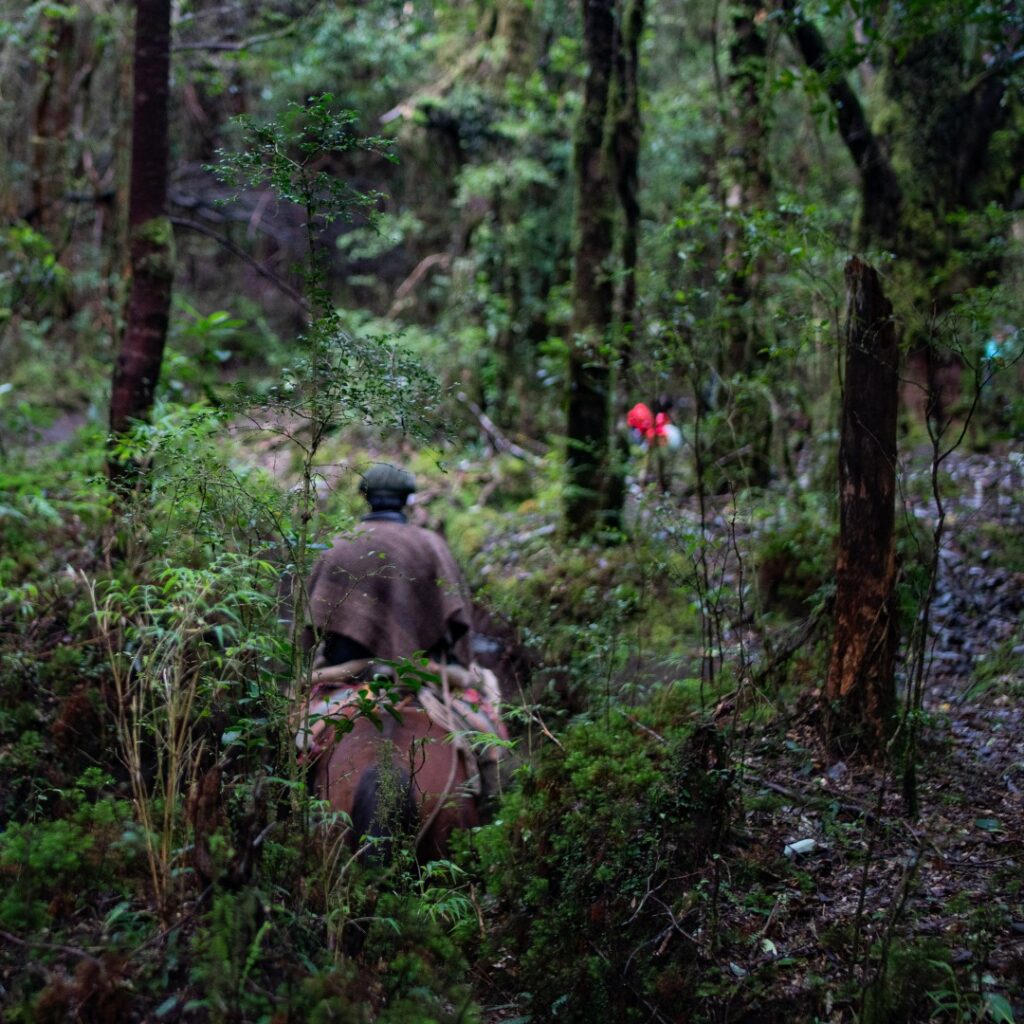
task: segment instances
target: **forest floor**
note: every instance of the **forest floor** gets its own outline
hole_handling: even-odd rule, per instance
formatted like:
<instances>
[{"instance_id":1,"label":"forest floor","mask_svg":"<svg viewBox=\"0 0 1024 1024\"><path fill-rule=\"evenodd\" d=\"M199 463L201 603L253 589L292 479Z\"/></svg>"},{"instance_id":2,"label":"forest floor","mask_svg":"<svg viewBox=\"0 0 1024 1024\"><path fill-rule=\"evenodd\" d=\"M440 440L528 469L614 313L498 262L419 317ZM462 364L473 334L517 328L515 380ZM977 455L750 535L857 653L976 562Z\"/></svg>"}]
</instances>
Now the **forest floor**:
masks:
<instances>
[{"instance_id":1,"label":"forest floor","mask_svg":"<svg viewBox=\"0 0 1024 1024\"><path fill-rule=\"evenodd\" d=\"M668 931L695 952L710 974L719 1004L713 1019L742 1021L878 1019L1020 1020L1024 1011L1024 508L1024 459L1019 455L955 453L943 463L945 523L926 654L916 787L917 813L910 814L897 757L887 770L829 759L819 740L817 690L806 689L788 710L740 729L732 750L741 796L737 827L715 863L715 890L725 894L716 911L716 934L701 933L707 920L692 906L690 914L665 906ZM937 516L929 481L930 454L922 450L908 459L902 478L903 513L930 534ZM482 990L497 980L488 1021L506 1020L524 1013L505 979L488 977L485 965L478 965ZM742 864L745 879L753 863L757 882L745 891L729 890L729 875ZM722 531L730 528L727 508L710 516ZM899 671L904 692L911 671L905 650ZM746 637L754 663L760 656L760 637ZM651 956L669 959L670 935ZM682 515L696 516L693 498L683 500ZM735 567L725 567L722 579L735 583ZM651 1020L669 1019L652 1009ZM864 999L873 990L874 1010Z\"/></svg>"},{"instance_id":2,"label":"forest floor","mask_svg":"<svg viewBox=\"0 0 1024 1024\"><path fill-rule=\"evenodd\" d=\"M893 976L888 1000L899 1018L900 986L930 985L936 1016L969 1019L980 1009L999 1021L1024 1010L1024 552L1024 460L1021 455L953 453L944 464L945 522L926 662L916 816L909 815L899 768L883 772L826 758L817 733L817 693L805 692L792 711L741 738L740 776L746 810L731 855L759 861L765 874L762 898L733 900L720 918L721 934L734 936L714 957L736 980L737 998L756 1018L755 1007L799 1003L826 981L846 980L851 991L879 978L880 961ZM903 511L931 530L937 515L928 484L929 453L918 452L903 475ZM773 980L763 999L744 998L741 991L766 972ZM929 939L950 952L955 971L945 976ZM842 1006L831 1011L826 999L821 1019L844 1019ZM923 971L904 951L923 950ZM904 690L911 670L904 662L900 670Z\"/></svg>"}]
</instances>

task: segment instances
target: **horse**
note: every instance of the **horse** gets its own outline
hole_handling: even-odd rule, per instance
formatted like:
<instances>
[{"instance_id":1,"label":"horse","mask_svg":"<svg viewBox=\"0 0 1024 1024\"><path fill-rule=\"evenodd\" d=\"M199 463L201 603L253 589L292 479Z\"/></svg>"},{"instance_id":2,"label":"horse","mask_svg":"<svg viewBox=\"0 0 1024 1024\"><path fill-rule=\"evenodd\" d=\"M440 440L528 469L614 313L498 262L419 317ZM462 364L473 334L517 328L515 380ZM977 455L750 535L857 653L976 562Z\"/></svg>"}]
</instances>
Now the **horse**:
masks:
<instances>
[{"instance_id":1,"label":"horse","mask_svg":"<svg viewBox=\"0 0 1024 1024\"><path fill-rule=\"evenodd\" d=\"M354 662L322 670L296 737L299 748L312 756L311 787L314 793L348 818L345 839L364 861L388 862L395 842L406 836L419 864L447 856L451 833L458 828L471 828L481 823L479 800L482 766L458 733L463 730L495 731L503 738L508 737L491 707L486 723L480 720L480 705L487 703L469 684L487 675L497 685L493 675L450 666L440 671L445 684L441 694L425 683L416 694L405 695L392 707L375 707L367 689L353 683L352 677L366 676L366 663ZM449 673L460 686L454 697L448 689ZM490 697L487 684L480 687Z\"/></svg>"}]
</instances>

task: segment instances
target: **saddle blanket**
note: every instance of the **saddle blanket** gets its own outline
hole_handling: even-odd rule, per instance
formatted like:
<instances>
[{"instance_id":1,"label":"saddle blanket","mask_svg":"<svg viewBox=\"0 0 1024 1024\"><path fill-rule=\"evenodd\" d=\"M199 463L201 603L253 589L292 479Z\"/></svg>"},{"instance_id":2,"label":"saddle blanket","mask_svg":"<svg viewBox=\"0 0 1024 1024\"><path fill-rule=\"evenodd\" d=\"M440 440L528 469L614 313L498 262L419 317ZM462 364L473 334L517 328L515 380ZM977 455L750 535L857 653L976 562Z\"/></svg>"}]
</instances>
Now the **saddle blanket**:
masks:
<instances>
[{"instance_id":1,"label":"saddle blanket","mask_svg":"<svg viewBox=\"0 0 1024 1024\"><path fill-rule=\"evenodd\" d=\"M438 728L445 732L471 765L476 763L481 775L492 776L504 752L508 731L500 716L500 686L494 673L482 667L443 666L430 662L426 667L422 684L414 693L408 693L391 709L398 713L416 702ZM383 678L395 684L400 677L392 665L382 665L370 659L361 659L313 671L311 696L302 711L294 738L302 762L311 764L338 740L335 724L344 719L353 719L379 702L374 693L373 680Z\"/></svg>"}]
</instances>

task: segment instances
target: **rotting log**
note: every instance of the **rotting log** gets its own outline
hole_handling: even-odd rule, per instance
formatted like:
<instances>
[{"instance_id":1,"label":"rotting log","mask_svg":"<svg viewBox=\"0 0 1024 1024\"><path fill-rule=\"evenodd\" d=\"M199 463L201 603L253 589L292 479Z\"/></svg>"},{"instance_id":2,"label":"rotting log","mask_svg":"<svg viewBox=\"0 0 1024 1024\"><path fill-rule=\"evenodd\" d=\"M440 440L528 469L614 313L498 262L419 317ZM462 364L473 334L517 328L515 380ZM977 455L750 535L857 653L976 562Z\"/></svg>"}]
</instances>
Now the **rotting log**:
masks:
<instances>
[{"instance_id":1,"label":"rotting log","mask_svg":"<svg viewBox=\"0 0 1024 1024\"><path fill-rule=\"evenodd\" d=\"M824 696L826 741L833 754L847 756L855 751L877 760L884 752L895 708L895 659L898 639L895 606L895 546L894 542L898 389L898 345L891 304L885 297L876 270L855 257L846 264L847 299L844 378L839 455L839 544L836 567L835 626Z\"/></svg>"}]
</instances>

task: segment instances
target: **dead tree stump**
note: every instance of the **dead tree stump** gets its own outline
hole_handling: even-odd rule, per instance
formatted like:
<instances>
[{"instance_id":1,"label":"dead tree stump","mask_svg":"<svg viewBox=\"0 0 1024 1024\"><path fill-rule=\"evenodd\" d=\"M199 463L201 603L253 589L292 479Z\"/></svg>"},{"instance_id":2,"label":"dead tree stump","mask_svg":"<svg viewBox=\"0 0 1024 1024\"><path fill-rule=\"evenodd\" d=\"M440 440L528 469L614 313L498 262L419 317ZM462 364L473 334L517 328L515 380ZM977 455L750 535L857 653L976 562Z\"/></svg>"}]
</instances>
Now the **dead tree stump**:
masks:
<instances>
[{"instance_id":1,"label":"dead tree stump","mask_svg":"<svg viewBox=\"0 0 1024 1024\"><path fill-rule=\"evenodd\" d=\"M876 270L854 257L846 265L847 298L845 372L842 402L839 465L840 528L836 572L835 628L824 696L826 741L832 752L843 757L855 752L877 759L884 751L895 707L894 671L898 637L894 603L895 573L895 546L894 542L898 384L898 347L891 305L884 295Z\"/></svg>"}]
</instances>

